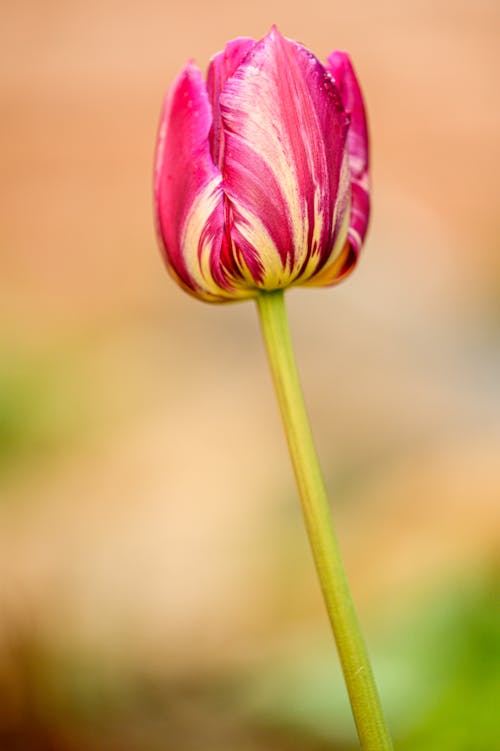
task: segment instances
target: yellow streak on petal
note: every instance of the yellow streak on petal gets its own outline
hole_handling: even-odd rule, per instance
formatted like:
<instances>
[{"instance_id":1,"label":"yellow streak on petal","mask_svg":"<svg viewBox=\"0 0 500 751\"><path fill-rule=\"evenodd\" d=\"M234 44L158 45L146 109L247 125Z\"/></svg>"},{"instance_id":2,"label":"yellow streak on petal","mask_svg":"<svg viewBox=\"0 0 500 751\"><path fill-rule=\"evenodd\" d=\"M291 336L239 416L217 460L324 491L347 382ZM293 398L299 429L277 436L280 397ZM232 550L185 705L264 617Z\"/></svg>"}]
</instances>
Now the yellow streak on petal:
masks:
<instances>
[{"instance_id":1,"label":"yellow streak on petal","mask_svg":"<svg viewBox=\"0 0 500 751\"><path fill-rule=\"evenodd\" d=\"M277 248L262 221L242 205L238 205L238 212L244 221L238 222L238 229L241 235L257 250L264 272L262 281L258 286L268 290L287 285L290 281L290 269L284 267ZM242 257L239 266L242 273L247 280L255 286L255 283Z\"/></svg>"},{"instance_id":2,"label":"yellow streak on petal","mask_svg":"<svg viewBox=\"0 0 500 751\"><path fill-rule=\"evenodd\" d=\"M210 217L220 200L220 177L216 176L202 189L195 199L186 218L182 234L181 246L187 269L191 278L198 289L198 296L210 301L225 299L242 299L255 296L255 290L250 288L239 280L234 280L232 289L227 289L219 285L212 275L211 266L211 261L213 250L213 239L206 235L201 243L203 231Z\"/></svg>"},{"instance_id":3,"label":"yellow streak on petal","mask_svg":"<svg viewBox=\"0 0 500 751\"><path fill-rule=\"evenodd\" d=\"M349 204L350 184L350 177L348 156L346 151L339 180L337 197L332 220L332 231L331 236L332 248L330 252L329 259L317 275L316 270L321 256L317 253L312 254L305 268L297 279L296 284L306 286L313 286L327 284L324 278L329 278L337 259L342 252L347 236L349 225L350 208ZM340 210L344 210L344 218L336 239L333 237L337 220L337 215ZM315 204L316 223L313 237L319 241L319 237L316 233L316 226L320 226L322 219Z\"/></svg>"},{"instance_id":4,"label":"yellow streak on petal","mask_svg":"<svg viewBox=\"0 0 500 751\"><path fill-rule=\"evenodd\" d=\"M350 206L347 207L344 218L343 223L331 252L328 262L319 273L313 275L305 281L298 280L298 284L304 286L322 286L330 284L334 282L341 270L349 254L349 244L347 237L349 227L350 211ZM300 278L305 279L306 274Z\"/></svg>"}]
</instances>

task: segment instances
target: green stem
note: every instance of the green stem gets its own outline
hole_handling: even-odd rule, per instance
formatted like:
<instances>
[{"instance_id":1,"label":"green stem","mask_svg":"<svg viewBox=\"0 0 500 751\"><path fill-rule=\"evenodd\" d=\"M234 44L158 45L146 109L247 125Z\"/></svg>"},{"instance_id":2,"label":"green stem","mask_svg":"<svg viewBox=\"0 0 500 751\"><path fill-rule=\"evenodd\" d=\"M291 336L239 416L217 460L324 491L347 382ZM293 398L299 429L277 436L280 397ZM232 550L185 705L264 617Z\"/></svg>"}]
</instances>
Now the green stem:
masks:
<instances>
[{"instance_id":1,"label":"green stem","mask_svg":"<svg viewBox=\"0 0 500 751\"><path fill-rule=\"evenodd\" d=\"M262 330L301 499L305 522L328 614L334 634L361 747L365 751L390 751L393 747L385 721L374 678L347 582L341 554L334 530L326 492L299 381L288 325L283 290L260 294L257 300Z\"/></svg>"}]
</instances>

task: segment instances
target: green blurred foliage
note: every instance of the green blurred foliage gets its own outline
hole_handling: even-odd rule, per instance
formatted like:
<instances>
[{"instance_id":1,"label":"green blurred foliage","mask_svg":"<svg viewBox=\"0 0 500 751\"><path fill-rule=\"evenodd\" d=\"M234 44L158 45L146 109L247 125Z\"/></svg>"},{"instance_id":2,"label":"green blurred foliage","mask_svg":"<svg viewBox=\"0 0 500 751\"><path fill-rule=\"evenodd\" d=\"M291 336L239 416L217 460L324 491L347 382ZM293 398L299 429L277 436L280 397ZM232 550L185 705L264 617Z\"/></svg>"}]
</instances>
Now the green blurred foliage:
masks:
<instances>
[{"instance_id":1,"label":"green blurred foliage","mask_svg":"<svg viewBox=\"0 0 500 751\"><path fill-rule=\"evenodd\" d=\"M376 675L397 748L402 751L492 751L498 747L498 706L500 699L500 617L498 576L490 576L474 583L468 582L418 602L379 640L370 645ZM251 677L248 702L256 716L265 723L295 728L321 738L336 738L347 748L357 748L354 729L338 666L334 664L331 645L325 644L287 656Z\"/></svg>"},{"instance_id":2,"label":"green blurred foliage","mask_svg":"<svg viewBox=\"0 0 500 751\"><path fill-rule=\"evenodd\" d=\"M402 645L401 656L419 677L416 687L414 701L425 710L416 723L412 723L402 735L400 745L401 751L488 751L500 748L498 713L500 698L500 590L497 578L492 578L476 591L463 593L459 592L430 603L415 626L414 635L406 634L406 645Z\"/></svg>"},{"instance_id":3,"label":"green blurred foliage","mask_svg":"<svg viewBox=\"0 0 500 751\"><path fill-rule=\"evenodd\" d=\"M19 353L3 352L0 356L0 470L5 470L11 465L31 461L38 457L47 458L69 443L82 426L84 415L81 401L75 388L75 382L68 372L70 366L59 358L51 359L47 354L44 358L26 357Z\"/></svg>"}]
</instances>

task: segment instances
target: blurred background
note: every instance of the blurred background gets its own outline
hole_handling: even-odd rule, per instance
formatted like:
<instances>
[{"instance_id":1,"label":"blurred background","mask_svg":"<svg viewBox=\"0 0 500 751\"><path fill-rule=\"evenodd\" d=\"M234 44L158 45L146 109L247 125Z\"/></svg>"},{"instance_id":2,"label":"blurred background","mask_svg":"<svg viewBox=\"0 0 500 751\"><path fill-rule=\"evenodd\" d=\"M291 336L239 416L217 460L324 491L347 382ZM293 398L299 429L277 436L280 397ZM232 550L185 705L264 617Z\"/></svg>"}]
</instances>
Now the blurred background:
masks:
<instances>
[{"instance_id":1,"label":"blurred background","mask_svg":"<svg viewBox=\"0 0 500 751\"><path fill-rule=\"evenodd\" d=\"M312 564L253 305L211 306L195 302L172 284L161 263L151 220L151 168L159 109L166 88L190 56L204 68L210 56L236 35L262 36L273 23L324 59L333 48L350 50L369 108L373 154L373 220L362 260L348 282L329 290L292 290L287 298L299 365L346 563L396 744L403 751L493 751L498 742L495 711L499 697L498 547L500 522L500 362L499 143L500 7L495 0L358 1L305 4L281 0L156 2L4 0L1 7L0 402L0 750L10 751L351 751L358 746Z\"/></svg>"}]
</instances>

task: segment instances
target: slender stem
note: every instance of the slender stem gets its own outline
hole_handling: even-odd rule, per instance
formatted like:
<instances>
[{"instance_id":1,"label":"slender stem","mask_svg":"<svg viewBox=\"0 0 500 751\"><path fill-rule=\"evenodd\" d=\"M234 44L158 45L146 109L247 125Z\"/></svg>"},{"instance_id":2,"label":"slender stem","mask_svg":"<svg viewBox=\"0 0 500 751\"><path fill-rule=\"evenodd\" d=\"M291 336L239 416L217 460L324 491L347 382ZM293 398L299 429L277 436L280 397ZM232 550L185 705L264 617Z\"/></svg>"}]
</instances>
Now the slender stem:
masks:
<instances>
[{"instance_id":1,"label":"slender stem","mask_svg":"<svg viewBox=\"0 0 500 751\"><path fill-rule=\"evenodd\" d=\"M260 294L257 301L261 325L299 491L307 530L327 610L334 634L361 747L365 751L389 751L393 748L383 713L374 678L347 582L340 550L334 530L326 492L299 381L288 325L283 290Z\"/></svg>"}]
</instances>

